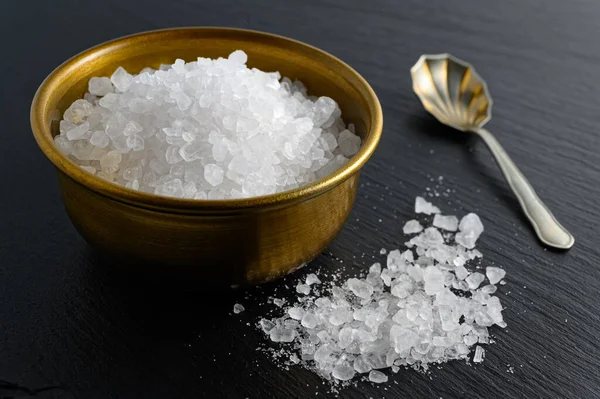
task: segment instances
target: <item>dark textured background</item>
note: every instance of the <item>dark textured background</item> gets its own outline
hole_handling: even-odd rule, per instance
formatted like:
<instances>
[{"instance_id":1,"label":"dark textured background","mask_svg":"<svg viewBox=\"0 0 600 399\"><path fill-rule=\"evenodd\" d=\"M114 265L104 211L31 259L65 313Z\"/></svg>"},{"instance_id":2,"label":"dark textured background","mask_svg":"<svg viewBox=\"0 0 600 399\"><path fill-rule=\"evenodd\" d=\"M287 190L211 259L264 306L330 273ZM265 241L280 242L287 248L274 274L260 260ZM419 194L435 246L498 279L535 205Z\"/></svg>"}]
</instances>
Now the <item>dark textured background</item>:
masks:
<instances>
[{"instance_id":1,"label":"dark textured background","mask_svg":"<svg viewBox=\"0 0 600 399\"><path fill-rule=\"evenodd\" d=\"M437 0L213 1L203 0L0 1L0 76L2 131L0 147L0 381L0 398L19 398L37 394L41 398L303 398L330 395L317 376L299 367L284 371L255 349L263 339L251 325L263 310L258 304L275 289L283 293L285 281L249 291L253 298L231 297L210 300L200 295L168 292L159 286L140 288L134 281L107 270L73 229L61 205L54 170L37 149L29 129L29 104L38 85L55 66L81 50L103 41L137 31L181 25L219 25L251 28L285 35L313 44L339 57L361 72L379 95L386 116L382 144L364 170L359 197L349 223L333 245L307 269L345 267L349 275L368 265L381 247L394 248L402 243L401 222L412 217L413 198L435 184L429 179L444 175L444 187L456 190L437 204L448 212L478 211L487 227L480 244L486 262L506 268L508 284L500 289L509 328L493 330L498 342L488 347L484 364L473 366L455 361L425 375L406 369L392 376L386 388L362 382L340 394L349 398L467 397L580 398L600 397L600 300L600 249L598 240L600 181L598 126L600 122L600 3L596 0ZM411 91L408 70L422 52L450 52L473 63L488 82L495 101L494 118L489 125L556 215L576 237L575 247L567 253L547 251L540 246L484 146L474 138L441 128L426 115ZM235 300L246 304L247 312L237 316L228 315Z\"/></svg>"}]
</instances>

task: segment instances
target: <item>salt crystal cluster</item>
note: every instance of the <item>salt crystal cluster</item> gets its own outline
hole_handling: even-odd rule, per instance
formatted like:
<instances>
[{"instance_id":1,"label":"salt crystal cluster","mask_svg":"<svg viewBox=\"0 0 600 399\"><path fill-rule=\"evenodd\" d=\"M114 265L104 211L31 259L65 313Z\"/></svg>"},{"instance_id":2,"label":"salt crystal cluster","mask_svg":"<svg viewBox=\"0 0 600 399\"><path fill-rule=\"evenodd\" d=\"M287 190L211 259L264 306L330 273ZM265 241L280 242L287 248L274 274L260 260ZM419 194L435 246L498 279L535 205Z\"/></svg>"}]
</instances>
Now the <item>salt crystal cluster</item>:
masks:
<instances>
[{"instance_id":1,"label":"salt crystal cluster","mask_svg":"<svg viewBox=\"0 0 600 399\"><path fill-rule=\"evenodd\" d=\"M135 76L120 67L109 77L95 77L90 79L86 96L74 102L65 112L55 144L86 171L123 186L154 194L191 199L218 199L250 197L270 194L303 186L331 173L346 163L359 149L361 142L352 125L346 126L340 117L342 112L332 98L308 96L306 87L300 82L281 77L278 72L268 73L246 66L247 55L238 49L226 59L199 58L193 62L186 63L179 59L172 65L163 65L158 71L147 67Z\"/></svg>"},{"instance_id":2,"label":"salt crystal cluster","mask_svg":"<svg viewBox=\"0 0 600 399\"><path fill-rule=\"evenodd\" d=\"M490 344L489 326L505 327L500 299L492 295L496 290L495 284L504 277L504 271L496 267L487 267L486 274L469 271L467 266L482 255L473 247L483 228L480 219L474 214L467 215L459 222L455 216L439 216L439 208L417 199L417 211L434 215L433 223L445 231L444 235L434 226L424 228L415 220L405 225L404 231L412 231L415 235L405 244L410 248L404 251L394 250L387 255L387 268L377 263L373 264L365 277L355 277L336 283L325 289L316 275L310 274L304 283L300 282L296 289L299 294L296 304L281 309L286 313L280 317L260 320L259 327L275 342L293 343L287 357L297 360L327 379L334 381L347 381L361 374L368 375L368 380L375 383L387 382L388 376L379 370L389 368L396 373L401 365L427 369L428 365L455 359L467 359L475 345L474 363L483 361L484 351L478 344ZM490 284L483 284L487 275ZM460 229L457 234L447 233Z\"/></svg>"}]
</instances>

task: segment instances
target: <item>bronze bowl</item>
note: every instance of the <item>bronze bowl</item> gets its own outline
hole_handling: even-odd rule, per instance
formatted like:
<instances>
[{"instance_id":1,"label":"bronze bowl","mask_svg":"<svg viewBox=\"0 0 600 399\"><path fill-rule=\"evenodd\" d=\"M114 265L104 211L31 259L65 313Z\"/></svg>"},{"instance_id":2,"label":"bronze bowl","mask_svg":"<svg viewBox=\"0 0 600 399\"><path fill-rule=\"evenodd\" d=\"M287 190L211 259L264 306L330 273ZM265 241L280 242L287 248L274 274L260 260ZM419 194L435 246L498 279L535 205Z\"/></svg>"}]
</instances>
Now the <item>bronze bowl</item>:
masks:
<instances>
[{"instance_id":1,"label":"bronze bowl","mask_svg":"<svg viewBox=\"0 0 600 399\"><path fill-rule=\"evenodd\" d=\"M134 266L141 270L157 269L201 284L213 286L240 286L265 282L289 273L315 258L338 234L350 212L357 192L360 169L374 152L382 132L382 110L375 93L366 81L352 68L335 57L310 45L272 34L240 29L207 27L167 29L136 34L104 43L78 54L61 65L46 78L34 97L31 110L31 126L39 147L57 169L62 197L68 214L76 228L91 246L126 260L118 262L119 267ZM244 50L249 56L248 66L267 71L280 71L282 75L305 82L311 95L327 95L339 103L345 123L354 123L363 142L360 150L347 164L332 174L304 187L268 196L231 200L186 200L149 194L119 186L84 171L60 152L53 142L62 114L70 104L86 92L88 80L94 76L110 76L119 65L133 73L181 58L189 62L200 56L214 58L227 55L238 48Z\"/></svg>"}]
</instances>

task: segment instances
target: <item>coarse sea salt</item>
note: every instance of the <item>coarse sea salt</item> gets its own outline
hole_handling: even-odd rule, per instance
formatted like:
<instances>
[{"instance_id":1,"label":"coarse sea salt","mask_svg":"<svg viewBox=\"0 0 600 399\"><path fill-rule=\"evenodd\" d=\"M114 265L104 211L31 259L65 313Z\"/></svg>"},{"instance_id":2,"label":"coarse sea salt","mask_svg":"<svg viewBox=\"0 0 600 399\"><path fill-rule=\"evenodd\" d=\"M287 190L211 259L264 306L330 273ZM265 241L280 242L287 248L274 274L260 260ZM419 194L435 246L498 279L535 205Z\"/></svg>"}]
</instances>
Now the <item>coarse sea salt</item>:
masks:
<instances>
[{"instance_id":1,"label":"coarse sea salt","mask_svg":"<svg viewBox=\"0 0 600 399\"><path fill-rule=\"evenodd\" d=\"M201 58L187 63L180 59L171 65L163 65L157 70L146 68L135 76L120 66L110 77L94 77L90 79L86 96L74 102L65 112L55 142L58 148L87 172L126 187L159 195L190 199L219 199L242 198L266 195L301 187L329 174L344 165L360 148L361 141L353 126L344 124L338 104L332 98L309 96L303 83L280 77L279 72L266 72L246 67L247 55L238 49L226 58L213 59Z\"/></svg>"},{"instance_id":2,"label":"coarse sea salt","mask_svg":"<svg viewBox=\"0 0 600 399\"><path fill-rule=\"evenodd\" d=\"M494 326L505 327L500 299L493 295L497 288L494 284L504 277L504 270L490 266L485 271L490 284L482 284L486 277L483 273L469 271L466 266L482 256L473 246L484 228L476 214L465 215L458 227L458 219L452 216L439 217L439 208L417 199L417 212L433 214L440 228L450 232L442 234L436 227L418 228L414 222L408 225L415 235L407 244L410 249L389 251L385 268L378 263L372 265L365 276L343 279L339 276L329 283L323 283L313 272L297 285L298 294L295 303L280 309L284 313L278 317L261 319L258 326L274 342L287 342L286 346L276 350L277 358L286 357L290 364L301 364L333 383L344 383L362 374L372 383L385 383L389 378L384 371L398 372L400 365L426 371L430 365L457 359L469 359L474 348L473 362L483 362L485 350L479 345L491 343L488 327ZM468 248L454 237L461 233ZM459 233L451 233L459 227Z\"/></svg>"}]
</instances>

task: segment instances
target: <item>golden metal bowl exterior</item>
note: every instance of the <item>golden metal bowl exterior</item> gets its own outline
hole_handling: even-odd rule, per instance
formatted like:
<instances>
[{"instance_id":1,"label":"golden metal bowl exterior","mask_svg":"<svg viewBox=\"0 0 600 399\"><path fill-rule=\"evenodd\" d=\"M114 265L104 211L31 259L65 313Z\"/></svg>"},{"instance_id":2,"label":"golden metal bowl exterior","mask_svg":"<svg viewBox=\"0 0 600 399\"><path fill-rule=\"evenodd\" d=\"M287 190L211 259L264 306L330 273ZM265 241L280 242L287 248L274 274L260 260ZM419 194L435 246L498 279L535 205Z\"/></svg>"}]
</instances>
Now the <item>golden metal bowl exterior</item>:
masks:
<instances>
[{"instance_id":1,"label":"golden metal bowl exterior","mask_svg":"<svg viewBox=\"0 0 600 399\"><path fill-rule=\"evenodd\" d=\"M492 100L485 83L471 65L448 54L422 55L417 62L411 69L411 74L413 82L413 89L427 110L442 123L463 131L468 131L476 128L480 128L488 122L491 117Z\"/></svg>"},{"instance_id":2,"label":"golden metal bowl exterior","mask_svg":"<svg viewBox=\"0 0 600 399\"><path fill-rule=\"evenodd\" d=\"M337 235L348 216L355 198L360 170L377 146L382 130L382 111L376 95L365 80L350 67L331 55L308 45L279 36L253 31L225 28L179 28L142 33L111 41L88 50L70 59L55 70L38 89L31 108L32 129L38 145L58 170L61 191L66 209L76 228L92 246L130 261L118 263L148 270L157 265L161 272L216 286L235 286L265 282L291 272L317 256ZM119 65L135 73L146 66L155 67L162 63L171 63L178 57L190 62L200 56L214 58L227 55L237 49L242 49L249 54L249 66L268 71L280 71L283 76L303 80L312 95L328 95L339 103L346 123L354 123L363 140L362 148L346 165L333 174L310 185L282 193L249 199L209 201L188 200L151 195L122 187L87 173L60 153L54 145L52 137L58 133L58 124L64 111L74 100L83 97L90 77L110 75Z\"/></svg>"}]
</instances>

